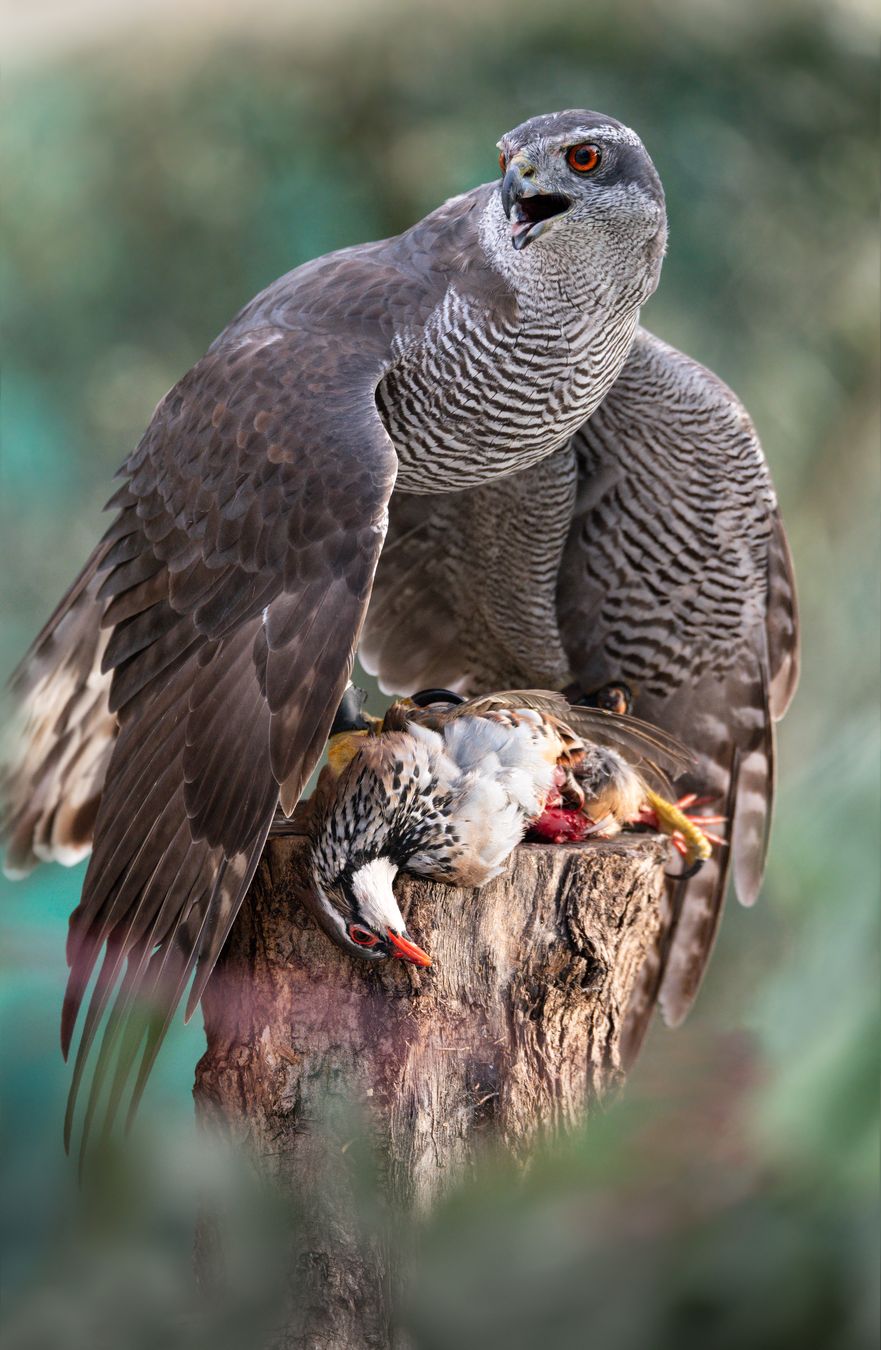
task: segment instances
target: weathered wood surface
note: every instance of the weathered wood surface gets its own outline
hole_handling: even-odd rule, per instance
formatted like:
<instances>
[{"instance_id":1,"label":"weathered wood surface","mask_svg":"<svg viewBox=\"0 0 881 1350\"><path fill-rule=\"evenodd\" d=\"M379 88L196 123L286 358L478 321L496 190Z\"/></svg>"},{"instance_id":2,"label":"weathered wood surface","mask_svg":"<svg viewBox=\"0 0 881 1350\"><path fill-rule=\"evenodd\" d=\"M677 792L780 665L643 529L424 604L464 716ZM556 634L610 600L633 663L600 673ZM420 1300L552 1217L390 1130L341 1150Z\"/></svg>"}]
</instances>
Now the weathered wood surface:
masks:
<instances>
[{"instance_id":1,"label":"weathered wood surface","mask_svg":"<svg viewBox=\"0 0 881 1350\"><path fill-rule=\"evenodd\" d=\"M302 1227L295 1265L297 1313L275 1344L288 1350L352 1350L397 1345L391 1323L392 1281L387 1249L380 1237L360 1232L358 1179L365 1137L375 1145L388 1212L419 1213L467 1174L489 1142L525 1159L539 1135L553 1134L579 1122L589 1102L620 1080L619 1040L624 1012L640 963L659 926L666 842L645 834L582 845L522 845L506 874L478 892L400 879L402 906L411 934L434 958L427 972L394 960L370 966L335 949L301 905L304 848L301 839L273 840L204 998L208 1049L197 1069L195 1095L200 1119L229 1128L255 1151L283 1192L294 1198Z\"/></svg>"}]
</instances>

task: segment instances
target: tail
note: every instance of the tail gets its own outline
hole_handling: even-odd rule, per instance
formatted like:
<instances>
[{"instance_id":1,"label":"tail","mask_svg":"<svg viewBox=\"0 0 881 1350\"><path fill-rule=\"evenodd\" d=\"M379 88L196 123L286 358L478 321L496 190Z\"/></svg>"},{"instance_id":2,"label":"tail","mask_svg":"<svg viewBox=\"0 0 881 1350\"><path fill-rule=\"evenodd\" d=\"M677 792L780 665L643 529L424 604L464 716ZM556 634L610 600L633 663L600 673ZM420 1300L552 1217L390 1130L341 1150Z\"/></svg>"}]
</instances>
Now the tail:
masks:
<instances>
[{"instance_id":1,"label":"tail","mask_svg":"<svg viewBox=\"0 0 881 1350\"><path fill-rule=\"evenodd\" d=\"M119 726L108 706L110 675L100 670L108 634L101 629L100 566L107 545L100 545L32 645L9 682L15 707L11 748L0 781L0 838L7 842L4 870L12 878L24 877L40 860L51 860L73 866L88 854L107 766Z\"/></svg>"}]
</instances>

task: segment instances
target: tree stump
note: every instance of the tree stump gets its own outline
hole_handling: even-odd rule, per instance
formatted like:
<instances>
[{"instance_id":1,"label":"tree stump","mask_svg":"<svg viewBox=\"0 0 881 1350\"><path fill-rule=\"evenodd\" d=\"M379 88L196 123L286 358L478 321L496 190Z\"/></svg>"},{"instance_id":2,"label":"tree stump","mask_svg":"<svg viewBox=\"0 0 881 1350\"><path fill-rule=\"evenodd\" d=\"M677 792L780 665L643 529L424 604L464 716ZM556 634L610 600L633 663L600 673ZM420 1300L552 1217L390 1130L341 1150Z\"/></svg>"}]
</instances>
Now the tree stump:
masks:
<instances>
[{"instance_id":1,"label":"tree stump","mask_svg":"<svg viewBox=\"0 0 881 1350\"><path fill-rule=\"evenodd\" d=\"M422 972L399 961L364 964L333 947L298 900L305 886L303 839L272 840L203 1000L208 1048L197 1069L195 1095L200 1122L221 1124L250 1145L283 1193L292 1196L299 1218L299 1248L292 1260L296 1304L287 1328L273 1344L286 1350L348 1350L399 1345L393 1326L395 1261L379 1225L364 1233L361 1179L370 1168L367 1138L379 1159L378 1184L389 1214L420 1215L468 1173L488 1145L499 1146L525 1160L537 1141L579 1123L589 1103L621 1079L619 1040L630 991L660 922L666 840L642 833L579 845L521 845L504 875L477 891L400 878L400 901L411 934L433 955L433 968Z\"/></svg>"}]
</instances>

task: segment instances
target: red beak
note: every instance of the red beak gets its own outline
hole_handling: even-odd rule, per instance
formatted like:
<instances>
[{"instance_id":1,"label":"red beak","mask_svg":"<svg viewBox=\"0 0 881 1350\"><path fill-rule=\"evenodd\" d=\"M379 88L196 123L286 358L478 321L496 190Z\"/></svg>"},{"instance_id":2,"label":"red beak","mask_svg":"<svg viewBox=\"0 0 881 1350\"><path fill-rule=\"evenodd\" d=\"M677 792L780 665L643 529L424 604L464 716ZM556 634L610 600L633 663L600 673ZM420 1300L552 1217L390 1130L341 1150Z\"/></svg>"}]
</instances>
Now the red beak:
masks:
<instances>
[{"instance_id":1,"label":"red beak","mask_svg":"<svg viewBox=\"0 0 881 1350\"><path fill-rule=\"evenodd\" d=\"M392 953L394 957L408 961L419 967L426 968L432 966L432 960L426 952L406 938L393 932L390 928L387 928L387 935L393 949Z\"/></svg>"}]
</instances>

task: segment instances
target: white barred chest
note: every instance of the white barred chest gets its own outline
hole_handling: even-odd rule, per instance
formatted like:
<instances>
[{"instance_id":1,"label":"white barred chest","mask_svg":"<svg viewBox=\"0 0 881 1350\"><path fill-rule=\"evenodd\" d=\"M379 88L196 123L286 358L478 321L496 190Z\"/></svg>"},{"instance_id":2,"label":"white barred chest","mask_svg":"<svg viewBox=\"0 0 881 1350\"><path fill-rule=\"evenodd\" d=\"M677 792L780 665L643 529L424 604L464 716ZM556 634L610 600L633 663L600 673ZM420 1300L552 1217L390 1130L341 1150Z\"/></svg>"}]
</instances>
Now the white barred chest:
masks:
<instances>
[{"instance_id":1,"label":"white barred chest","mask_svg":"<svg viewBox=\"0 0 881 1350\"><path fill-rule=\"evenodd\" d=\"M636 310L615 319L606 312L572 312L560 318L528 313L516 324L504 323L484 309L474 309L452 288L419 334L398 338L394 363L377 390L377 403L399 456L398 487L413 492L452 491L529 467L566 442L605 396L620 371L631 344L637 321Z\"/></svg>"}]
</instances>

